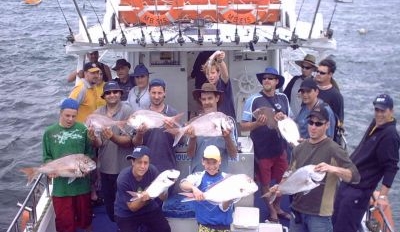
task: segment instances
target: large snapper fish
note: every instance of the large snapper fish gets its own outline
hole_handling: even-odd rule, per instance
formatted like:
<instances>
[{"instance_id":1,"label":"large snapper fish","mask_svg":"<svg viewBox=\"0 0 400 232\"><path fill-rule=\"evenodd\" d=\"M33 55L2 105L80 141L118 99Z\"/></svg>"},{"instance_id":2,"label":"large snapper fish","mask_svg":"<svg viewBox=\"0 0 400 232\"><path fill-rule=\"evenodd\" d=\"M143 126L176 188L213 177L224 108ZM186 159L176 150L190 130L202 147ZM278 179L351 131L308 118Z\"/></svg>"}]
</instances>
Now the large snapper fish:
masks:
<instances>
[{"instance_id":1,"label":"large snapper fish","mask_svg":"<svg viewBox=\"0 0 400 232\"><path fill-rule=\"evenodd\" d=\"M169 169L171 170L166 170L159 174L157 177L149 186L145 191L148 193L150 198L155 198L157 197L168 190L168 188L174 184L178 178L180 174L180 171L173 169ZM131 191L127 191L132 197L130 201L134 201L139 199L141 198L141 194L136 192Z\"/></svg>"},{"instance_id":2,"label":"large snapper fish","mask_svg":"<svg viewBox=\"0 0 400 232\"><path fill-rule=\"evenodd\" d=\"M266 116L267 118L267 126L271 129L276 129L277 127L277 122L274 118L275 114L275 110L269 107L261 107L252 112L253 117L257 119L262 115Z\"/></svg>"},{"instance_id":3,"label":"large snapper fish","mask_svg":"<svg viewBox=\"0 0 400 232\"><path fill-rule=\"evenodd\" d=\"M72 182L77 178L82 177L88 174L88 173L96 168L96 163L92 159L87 156L83 154L72 154L57 159L44 164L38 167L33 167L21 168L20 171L26 174L28 179L28 184L30 184L39 173L50 174L55 174L61 177L69 177L68 183Z\"/></svg>"},{"instance_id":4,"label":"large snapper fish","mask_svg":"<svg viewBox=\"0 0 400 232\"><path fill-rule=\"evenodd\" d=\"M297 124L290 118L288 117L284 119L279 121L278 122L278 126L280 134L284 137L287 142L292 144L295 146L297 146L299 144L298 140L300 139L300 135Z\"/></svg>"},{"instance_id":5,"label":"large snapper fish","mask_svg":"<svg viewBox=\"0 0 400 232\"><path fill-rule=\"evenodd\" d=\"M219 112L212 112L193 118L185 127L177 128L178 129L169 130L172 134L176 134L174 144L176 144L184 134L189 127L194 127L194 132L196 136L201 136L218 137L223 135L222 131L227 129L232 130L234 127L234 123L232 119L228 116L223 113Z\"/></svg>"},{"instance_id":6,"label":"large snapper fish","mask_svg":"<svg viewBox=\"0 0 400 232\"><path fill-rule=\"evenodd\" d=\"M254 193L258 190L258 187L254 180L245 174L232 174L234 175L229 175L222 180L209 187L203 194L205 199L206 200L214 204L218 204L224 202L237 199L248 196ZM183 199L182 202L195 200L193 194L194 193L180 193L188 198Z\"/></svg>"},{"instance_id":7,"label":"large snapper fish","mask_svg":"<svg viewBox=\"0 0 400 232\"><path fill-rule=\"evenodd\" d=\"M116 121L106 116L94 113L88 116L85 122L86 127L93 127L95 132L95 136L99 136L101 132L104 128L110 128L113 126L117 126L123 131L124 131L123 126L126 123L122 121Z\"/></svg>"},{"instance_id":8,"label":"large snapper fish","mask_svg":"<svg viewBox=\"0 0 400 232\"><path fill-rule=\"evenodd\" d=\"M313 189L319 186L322 182L326 175L326 172L318 172L314 171L316 165L307 165L298 169L289 175L286 180L278 185L278 189L282 195L291 195L302 192L302 193L306 194ZM277 195L273 193L266 193L261 197L265 197L269 198L270 202L274 201Z\"/></svg>"}]
</instances>

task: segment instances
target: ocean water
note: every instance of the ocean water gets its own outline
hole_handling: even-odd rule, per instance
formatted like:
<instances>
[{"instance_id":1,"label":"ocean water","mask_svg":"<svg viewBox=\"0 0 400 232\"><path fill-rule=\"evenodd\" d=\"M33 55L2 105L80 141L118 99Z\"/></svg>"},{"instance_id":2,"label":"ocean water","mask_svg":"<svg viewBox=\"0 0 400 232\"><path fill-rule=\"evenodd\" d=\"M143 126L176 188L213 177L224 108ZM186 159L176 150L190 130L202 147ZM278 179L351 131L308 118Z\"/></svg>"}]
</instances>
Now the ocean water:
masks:
<instances>
[{"instance_id":1,"label":"ocean water","mask_svg":"<svg viewBox=\"0 0 400 232\"><path fill-rule=\"evenodd\" d=\"M26 178L18 171L19 167L38 165L41 161L41 139L44 128L57 120L58 116L57 104L70 92L73 84L66 84L66 77L76 66L75 56L66 55L64 48L69 31L56 0L44 0L39 6L27 6L18 0L3 1L0 17L0 104L1 115L0 120L0 206L0 230L4 231L17 211L16 202L23 200L29 189L26 185ZM392 95L396 105L400 105L399 61L400 47L399 39L400 27L399 5L397 0L373 1L354 0L354 3L338 4L331 25L338 43L338 49L333 54L339 68L334 76L341 88L345 101L345 121L350 151L354 149L360 140L373 115L372 101L375 96L384 92ZM390 197L394 211L394 220L400 228L400 175L398 175L390 193ZM59 0L68 22L73 32L77 33L78 27L76 12L71 0ZM309 1L304 3L299 20L311 20L315 1ZM323 0L319 10L324 13L328 20L333 11L335 4L334 0ZM94 14L88 0L79 0L78 3L84 13ZM98 15L103 8L104 0L91 0ZM363 27L368 32L362 35L357 32ZM89 24L97 21L96 17L90 17ZM396 118L400 118L400 114L396 112Z\"/></svg>"}]
</instances>

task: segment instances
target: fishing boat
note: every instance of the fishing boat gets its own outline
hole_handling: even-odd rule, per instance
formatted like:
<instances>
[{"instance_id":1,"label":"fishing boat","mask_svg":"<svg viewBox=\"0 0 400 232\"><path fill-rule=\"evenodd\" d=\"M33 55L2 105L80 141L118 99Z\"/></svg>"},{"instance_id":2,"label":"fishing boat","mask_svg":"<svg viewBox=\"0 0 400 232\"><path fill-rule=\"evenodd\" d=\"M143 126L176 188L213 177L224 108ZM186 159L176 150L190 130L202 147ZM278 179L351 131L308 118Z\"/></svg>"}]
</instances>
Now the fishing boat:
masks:
<instances>
[{"instance_id":1,"label":"fishing boat","mask_svg":"<svg viewBox=\"0 0 400 232\"><path fill-rule=\"evenodd\" d=\"M166 101L180 112L184 112L186 118L190 118L193 114L191 90L193 85L190 75L196 59L200 52L223 50L226 54L226 61L232 84L236 114L240 117L245 99L250 95L260 90L260 86L255 76L267 66L273 66L289 80L294 59L302 58L306 52L311 52L321 59L327 56L337 48L331 27L324 28L324 18L317 6L312 22L300 21L295 8L297 0L187 0L159 1L141 0L107 0L102 20L98 19L99 12L94 12L97 25L87 25L87 16L82 15L78 6L74 0L81 29L75 35L69 27L70 34L67 36L66 53L77 55L77 69L82 69L87 52L99 51L103 54L115 54L135 65L141 63L146 65L152 73L149 78L161 78L167 83L168 93ZM54 216L50 194L52 186L46 177L41 175L34 184L7 231L55 231ZM254 157L251 140L246 133L241 133L238 141L240 152L237 159L229 161L229 173L243 173L253 177L254 169ZM196 231L197 224L190 209L182 207L183 213L167 207L162 207L174 232ZM257 203L258 195L247 197L238 202L235 216L238 220L246 216L247 219L261 218ZM285 231L284 225L260 223L258 219L254 225L244 222L233 222L232 231ZM110 222L102 208L95 208L95 216L93 222L93 230L102 232L116 231L115 224ZM190 159L186 154L186 147L183 145L176 148L176 161L182 177L189 174ZM171 196L169 206L179 205ZM175 186L174 193L179 191Z\"/></svg>"},{"instance_id":2,"label":"fishing boat","mask_svg":"<svg viewBox=\"0 0 400 232\"><path fill-rule=\"evenodd\" d=\"M34 5L32 6L37 5L38 5L43 1L41 0L24 0L24 3L28 5Z\"/></svg>"}]
</instances>

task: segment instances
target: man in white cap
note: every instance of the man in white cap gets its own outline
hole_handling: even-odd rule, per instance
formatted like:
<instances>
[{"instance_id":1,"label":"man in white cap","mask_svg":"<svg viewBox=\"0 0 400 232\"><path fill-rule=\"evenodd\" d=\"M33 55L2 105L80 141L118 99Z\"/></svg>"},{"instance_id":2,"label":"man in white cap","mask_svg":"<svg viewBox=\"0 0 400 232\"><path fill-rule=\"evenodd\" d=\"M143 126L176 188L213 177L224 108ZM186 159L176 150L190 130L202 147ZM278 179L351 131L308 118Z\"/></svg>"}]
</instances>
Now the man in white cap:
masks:
<instances>
[{"instance_id":1,"label":"man in white cap","mask_svg":"<svg viewBox=\"0 0 400 232\"><path fill-rule=\"evenodd\" d=\"M233 202L231 201L221 203L216 207L208 201L204 201L204 197L203 193L212 185L223 179L228 175L220 170L221 158L219 149L213 145L209 145L204 150L202 164L205 170L200 172L193 173L181 181L180 186L183 191L192 192L196 200L194 206L196 219L199 224L198 232L205 231L216 231L221 232L230 231L230 225L233 220L232 216L233 212Z\"/></svg>"}]
</instances>

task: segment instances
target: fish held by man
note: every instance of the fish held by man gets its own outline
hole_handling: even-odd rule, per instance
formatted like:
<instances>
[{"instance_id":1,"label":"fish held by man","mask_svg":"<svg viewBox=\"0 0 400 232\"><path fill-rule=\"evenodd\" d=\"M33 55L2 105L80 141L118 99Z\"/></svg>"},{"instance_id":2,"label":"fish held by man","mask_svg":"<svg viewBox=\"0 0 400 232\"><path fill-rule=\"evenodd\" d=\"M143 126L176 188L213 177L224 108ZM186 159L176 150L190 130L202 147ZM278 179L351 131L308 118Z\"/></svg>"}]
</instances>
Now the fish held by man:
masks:
<instances>
[{"instance_id":1,"label":"fish held by man","mask_svg":"<svg viewBox=\"0 0 400 232\"><path fill-rule=\"evenodd\" d=\"M326 175L326 172L319 172L315 171L315 165L307 165L300 168L295 171L289 175L285 181L276 186L277 188L282 195L291 195L302 192L306 194L321 184ZM272 202L276 199L276 192L269 192L261 196L269 198L269 201Z\"/></svg>"},{"instance_id":2,"label":"fish held by man","mask_svg":"<svg viewBox=\"0 0 400 232\"><path fill-rule=\"evenodd\" d=\"M33 167L21 168L20 171L24 173L28 179L28 186L39 173L50 174L54 174L60 177L69 177L68 183L73 182L76 178L83 177L96 168L96 163L89 157L83 154L72 154L57 159L44 164L38 167Z\"/></svg>"},{"instance_id":3,"label":"fish held by man","mask_svg":"<svg viewBox=\"0 0 400 232\"><path fill-rule=\"evenodd\" d=\"M178 178L180 174L180 170L171 169L170 170L166 170L159 174L156 178L145 191L148 193L150 198L155 198L157 197L168 190L168 188L174 184ZM136 192L131 191L127 191L132 197L130 201L132 202L141 198L141 194Z\"/></svg>"},{"instance_id":4,"label":"fish held by man","mask_svg":"<svg viewBox=\"0 0 400 232\"><path fill-rule=\"evenodd\" d=\"M106 128L110 128L114 126L116 126L121 129L121 131L125 132L124 125L127 123L124 121L116 121L106 116L94 113L88 116L85 122L86 127L93 127L96 136L100 136L101 131Z\"/></svg>"},{"instance_id":5,"label":"fish held by man","mask_svg":"<svg viewBox=\"0 0 400 232\"><path fill-rule=\"evenodd\" d=\"M277 122L274 117L275 117L275 113L274 109L273 109L269 107L261 107L252 112L253 117L257 119L262 115L266 116L267 120L267 126L271 129L276 129L277 127Z\"/></svg>"},{"instance_id":6,"label":"fish held by man","mask_svg":"<svg viewBox=\"0 0 400 232\"><path fill-rule=\"evenodd\" d=\"M250 195L254 193L258 190L258 187L254 180L245 174L232 174L234 175L229 175L222 180L209 187L203 194L205 199L206 200L214 204L217 204L228 201L242 198ZM193 193L187 193L184 192L178 193L187 197L182 200L182 202L192 201L195 200Z\"/></svg>"},{"instance_id":7,"label":"fish held by man","mask_svg":"<svg viewBox=\"0 0 400 232\"><path fill-rule=\"evenodd\" d=\"M232 119L228 116L223 113L219 112L211 112L191 119L189 123L185 127L169 129L167 131L175 135L174 145L178 143L181 138L189 127L194 127L194 134L197 136L201 136L218 137L223 135L223 130L232 130L234 127L234 123Z\"/></svg>"},{"instance_id":8,"label":"fish held by man","mask_svg":"<svg viewBox=\"0 0 400 232\"><path fill-rule=\"evenodd\" d=\"M285 119L281 120L278 121L278 126L280 134L284 137L287 142L296 146L299 144L300 134L297 125L291 118L287 117Z\"/></svg>"}]
</instances>

